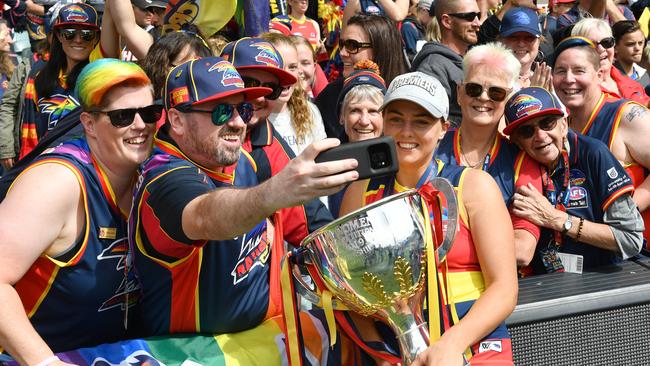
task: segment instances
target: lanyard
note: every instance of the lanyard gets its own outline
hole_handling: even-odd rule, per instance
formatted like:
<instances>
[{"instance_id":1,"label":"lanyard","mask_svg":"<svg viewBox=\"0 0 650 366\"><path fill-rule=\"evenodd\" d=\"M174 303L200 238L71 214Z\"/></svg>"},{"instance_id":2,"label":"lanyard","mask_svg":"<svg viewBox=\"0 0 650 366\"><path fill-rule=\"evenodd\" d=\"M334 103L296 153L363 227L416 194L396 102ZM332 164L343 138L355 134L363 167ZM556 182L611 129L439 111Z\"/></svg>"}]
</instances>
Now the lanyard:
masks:
<instances>
[{"instance_id":1,"label":"lanyard","mask_svg":"<svg viewBox=\"0 0 650 366\"><path fill-rule=\"evenodd\" d=\"M561 211L566 212L570 196L570 170L567 150L562 150L562 160L564 176L563 177L562 189L558 192L556 191L554 183L549 172L548 168L544 168L542 174L542 184L545 195L551 204ZM557 246L561 248L562 238L561 232L554 231L553 235Z\"/></svg>"}]
</instances>

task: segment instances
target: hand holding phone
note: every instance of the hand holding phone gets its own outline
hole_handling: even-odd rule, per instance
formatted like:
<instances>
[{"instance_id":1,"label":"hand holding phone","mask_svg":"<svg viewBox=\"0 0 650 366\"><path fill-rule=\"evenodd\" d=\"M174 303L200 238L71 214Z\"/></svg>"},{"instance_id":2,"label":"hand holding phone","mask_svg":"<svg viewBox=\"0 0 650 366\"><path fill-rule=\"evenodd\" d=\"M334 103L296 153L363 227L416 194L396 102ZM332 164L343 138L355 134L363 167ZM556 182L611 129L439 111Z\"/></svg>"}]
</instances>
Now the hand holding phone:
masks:
<instances>
[{"instance_id":1,"label":"hand holding phone","mask_svg":"<svg viewBox=\"0 0 650 366\"><path fill-rule=\"evenodd\" d=\"M359 174L359 179L364 179L392 174L396 173L399 168L394 139L388 136L380 137L356 142L346 143L320 153L315 159L317 163L347 159L355 159L359 162L356 170Z\"/></svg>"}]
</instances>

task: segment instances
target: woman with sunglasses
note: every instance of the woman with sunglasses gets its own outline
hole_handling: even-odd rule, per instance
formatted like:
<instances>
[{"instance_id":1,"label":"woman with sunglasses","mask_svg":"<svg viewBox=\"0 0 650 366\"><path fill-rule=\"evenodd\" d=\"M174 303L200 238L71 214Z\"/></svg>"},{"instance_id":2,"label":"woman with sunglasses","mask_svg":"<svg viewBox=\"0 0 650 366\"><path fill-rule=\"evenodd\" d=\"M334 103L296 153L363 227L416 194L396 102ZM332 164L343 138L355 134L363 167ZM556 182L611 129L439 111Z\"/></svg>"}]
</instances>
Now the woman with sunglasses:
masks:
<instances>
[{"instance_id":1,"label":"woman with sunglasses","mask_svg":"<svg viewBox=\"0 0 650 366\"><path fill-rule=\"evenodd\" d=\"M446 164L457 165L485 171L494 178L501 191L503 200L508 207L512 204L512 199L518 187L531 183L541 190L541 178L538 164L517 147L500 134L498 129L503 113L506 100L516 84L519 73L520 64L510 50L500 43L489 43L472 48L463 59L464 82L458 86L458 101L462 111L462 121L459 128L448 131L439 146L436 157ZM515 250L518 266L525 266L530 262L539 234L539 227L529 220L511 216L515 235Z\"/></svg>"},{"instance_id":2,"label":"woman with sunglasses","mask_svg":"<svg viewBox=\"0 0 650 366\"><path fill-rule=\"evenodd\" d=\"M269 119L277 131L291 148L297 157L310 143L326 138L321 116L316 106L308 100L307 95L300 82L297 82L284 90L278 98L272 101L272 112ZM299 62L297 49L291 37L276 33L265 33L261 37L272 43L283 59L285 70L292 73L299 81L303 78L299 67Z\"/></svg>"},{"instance_id":3,"label":"woman with sunglasses","mask_svg":"<svg viewBox=\"0 0 650 366\"><path fill-rule=\"evenodd\" d=\"M87 65L79 74L75 92L82 107L81 122L85 136L67 141L39 156L17 177L0 206L0 294L3 301L3 310L0 314L0 346L22 365L64 365L53 353L127 339L127 309L137 303L139 288L135 279L126 277L126 219L131 206L137 168L151 153L155 122L160 118L161 106L154 105L150 81L137 65L112 59L103 59Z\"/></svg>"},{"instance_id":4,"label":"woman with sunglasses","mask_svg":"<svg viewBox=\"0 0 650 366\"><path fill-rule=\"evenodd\" d=\"M91 6L83 3L65 5L61 8L53 25L53 36L51 42L49 60L41 67L31 69L27 82L29 86L25 96L25 105L21 119L21 134L20 159L28 153L35 147L39 139L56 126L59 120L78 105L78 101L71 98L79 73L90 60L118 55L117 37L113 30L110 11L105 12L103 17L104 31L100 37L99 17L96 10Z\"/></svg>"},{"instance_id":5,"label":"woman with sunglasses","mask_svg":"<svg viewBox=\"0 0 650 366\"><path fill-rule=\"evenodd\" d=\"M440 329L429 329L433 335L442 333L411 365L419 366L430 365L463 365L463 356L472 364L512 365L512 353L510 336L503 322L514 308L516 302L517 284L513 242L513 232L507 211L494 180L484 172L447 164L434 159L434 153L439 142L448 127L448 96L438 80L420 71L400 76L389 86L382 107L384 119L384 134L395 139L400 169L395 175L354 182L346 191L341 208L342 215L391 195L411 189L419 189L429 207L439 207L428 179L436 177L446 178L456 188L459 214L458 231L453 245L439 271L444 271L446 281L440 281L440 291L445 294L440 306ZM394 352L382 343L384 339L374 327L371 318L352 315L361 339L373 350L376 358L394 363L399 360L388 354Z\"/></svg>"},{"instance_id":6,"label":"woman with sunglasses","mask_svg":"<svg viewBox=\"0 0 650 366\"><path fill-rule=\"evenodd\" d=\"M537 274L561 271L580 272L599 266L615 263L638 254L643 243L643 221L632 196L632 181L605 144L595 139L579 134L568 128L567 121L556 97L543 88L525 88L513 95L507 102L505 114L507 126L503 131L520 147L541 164L543 172L543 186L541 191L531 186L522 186L514 196L513 211L517 216L524 217L544 228L531 265L532 272Z\"/></svg>"},{"instance_id":7,"label":"woman with sunglasses","mask_svg":"<svg viewBox=\"0 0 650 366\"><path fill-rule=\"evenodd\" d=\"M407 71L405 55L402 51L402 43L401 36L394 22L384 16L359 14L352 17L342 32L339 41L339 50L343 65L342 77L330 83L317 97L315 103L318 107L323 118L326 133L328 137L339 137L343 132L339 120L338 110L331 107L336 104L343 86L343 80L351 74L357 61L368 60L375 62L379 67L380 72L387 84L399 75L403 74Z\"/></svg>"},{"instance_id":8,"label":"woman with sunglasses","mask_svg":"<svg viewBox=\"0 0 650 366\"><path fill-rule=\"evenodd\" d=\"M647 106L650 101L650 97L644 93L645 91L641 85L627 76L622 74L617 68L613 67L615 39L612 35L612 31L608 23L604 19L590 18L585 18L576 23L571 32L571 36L581 36L593 41L600 58L601 80L601 87L603 91L617 98L623 98L633 100Z\"/></svg>"}]
</instances>

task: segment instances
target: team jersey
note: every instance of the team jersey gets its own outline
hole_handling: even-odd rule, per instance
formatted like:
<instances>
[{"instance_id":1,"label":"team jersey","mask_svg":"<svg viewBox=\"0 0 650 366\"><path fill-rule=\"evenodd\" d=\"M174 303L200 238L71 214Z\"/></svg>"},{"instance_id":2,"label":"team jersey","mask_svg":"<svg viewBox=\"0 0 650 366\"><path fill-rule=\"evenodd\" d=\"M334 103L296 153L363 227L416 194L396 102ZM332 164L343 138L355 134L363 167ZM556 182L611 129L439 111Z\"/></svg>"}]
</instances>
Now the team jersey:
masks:
<instances>
[{"instance_id":1,"label":"team jersey","mask_svg":"<svg viewBox=\"0 0 650 366\"><path fill-rule=\"evenodd\" d=\"M312 19L303 16L303 19L298 19L290 15L291 23L291 31L293 35L301 36L306 39L307 39L314 49L314 50L318 50L319 44L320 39L318 38L320 33L318 24Z\"/></svg>"},{"instance_id":2,"label":"team jersey","mask_svg":"<svg viewBox=\"0 0 650 366\"><path fill-rule=\"evenodd\" d=\"M269 280L278 276L271 273L279 269L279 259L283 252L281 230L271 218L263 220L249 231L229 240L191 240L182 230L182 213L187 204L197 197L221 187L247 186L256 174L247 160L240 160L231 174L212 171L189 160L178 148L162 127L156 135L153 154L142 166L130 218L130 242L134 255L134 265L141 281L143 294L142 311L139 315L144 335L179 333L231 333L253 328L267 318L279 314L279 282ZM227 212L214 212L225 220L229 219Z\"/></svg>"},{"instance_id":3,"label":"team jersey","mask_svg":"<svg viewBox=\"0 0 650 366\"><path fill-rule=\"evenodd\" d=\"M625 107L635 102L628 100L611 97L603 92L585 126L580 133L587 136L592 137L603 142L611 150ZM634 187L639 186L644 181L648 174L647 169L635 162L625 165L625 170L632 179ZM644 237L647 246L650 250L650 243L647 241L650 236L650 210L646 210L641 213L646 227L644 233Z\"/></svg>"},{"instance_id":4,"label":"team jersey","mask_svg":"<svg viewBox=\"0 0 650 366\"><path fill-rule=\"evenodd\" d=\"M34 263L15 287L31 322L39 334L55 352L117 341L126 338L125 321L126 308L138 302L139 290L137 282L126 274L126 256L128 248L126 229L126 215L119 210L109 182L104 173L93 158L85 139L76 139L62 144L51 152L40 156L26 170L44 164L59 164L71 170L77 178L82 193L85 215L84 230L71 249L56 257L41 255Z\"/></svg>"},{"instance_id":5,"label":"team jersey","mask_svg":"<svg viewBox=\"0 0 650 366\"><path fill-rule=\"evenodd\" d=\"M449 287L444 297L453 301L444 303L446 311L441 311L441 333L450 328L454 323L454 311L457 315L458 319L462 319L485 289L485 285L478 257L473 241L468 218L462 198L463 184L465 175L469 168L445 164L439 161L434 161L420 179L415 188L419 189L426 185L431 176L437 176L447 179L454 187L457 197L459 216L459 229L453 245L446 258L446 268L443 272ZM512 346L510 336L505 323L501 323L496 329L471 347L472 357L470 361L499 362L500 365L512 365ZM393 176L372 178L368 183L364 197L364 204L367 205L380 199L410 188L401 186ZM426 202L435 208L436 202Z\"/></svg>"},{"instance_id":6,"label":"team jersey","mask_svg":"<svg viewBox=\"0 0 650 366\"><path fill-rule=\"evenodd\" d=\"M506 206L510 207L517 188L532 183L540 193L542 189L541 180L541 172L539 164L522 150L503 136L498 134L492 146L486 155L481 168L493 177L502 194ZM436 158L448 165L461 165L461 150L460 146L461 136L460 129L452 129L445 134L436 152ZM511 213L511 217L514 229L522 229L531 233L535 238L539 239L540 228L530 222Z\"/></svg>"},{"instance_id":7,"label":"team jersey","mask_svg":"<svg viewBox=\"0 0 650 366\"><path fill-rule=\"evenodd\" d=\"M372 14L376 15L380 15L384 16L385 12L382 6L375 0L360 0L359 2L361 9L361 13L366 14L372 15Z\"/></svg>"},{"instance_id":8,"label":"team jersey","mask_svg":"<svg viewBox=\"0 0 650 366\"><path fill-rule=\"evenodd\" d=\"M625 194L631 194L633 190L631 178L626 174L624 169L603 143L597 140L574 132L569 129L567 137L570 149L568 156L568 170L562 158L550 176L553 182L554 197L558 197L558 205L562 203L560 197L565 197L566 202L565 209L568 214L596 223L603 223L604 213L612 202ZM576 241L568 236L562 236L560 252L579 255L583 255L583 267L588 269L621 261L614 252ZM546 249L553 238L553 232L545 229L539 242L535 256L531 264L535 273L546 273L541 257L540 251ZM544 193L549 197L549 189L545 187ZM569 179L565 180L567 170L569 171Z\"/></svg>"}]
</instances>

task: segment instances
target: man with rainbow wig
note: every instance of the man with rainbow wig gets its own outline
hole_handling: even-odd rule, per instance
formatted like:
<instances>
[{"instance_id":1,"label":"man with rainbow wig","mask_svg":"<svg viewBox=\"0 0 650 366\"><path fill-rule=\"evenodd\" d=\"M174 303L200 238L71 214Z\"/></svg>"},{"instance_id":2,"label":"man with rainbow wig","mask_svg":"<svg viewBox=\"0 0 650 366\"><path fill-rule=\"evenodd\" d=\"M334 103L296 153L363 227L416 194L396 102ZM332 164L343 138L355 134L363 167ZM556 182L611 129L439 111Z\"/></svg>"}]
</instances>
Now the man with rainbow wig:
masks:
<instances>
[{"instance_id":1,"label":"man with rainbow wig","mask_svg":"<svg viewBox=\"0 0 650 366\"><path fill-rule=\"evenodd\" d=\"M128 277L125 266L127 249L126 219L131 203L137 168L150 154L155 124L161 118L162 106L153 104L153 95L150 80L138 65L111 59L103 59L87 65L79 75L75 92L83 110L80 118L85 134L47 151L36 159L16 179L0 207L0 296L4 302L0 314L0 346L22 365L64 365L53 353L125 339L128 308L137 302L137 282Z\"/></svg>"}]
</instances>

